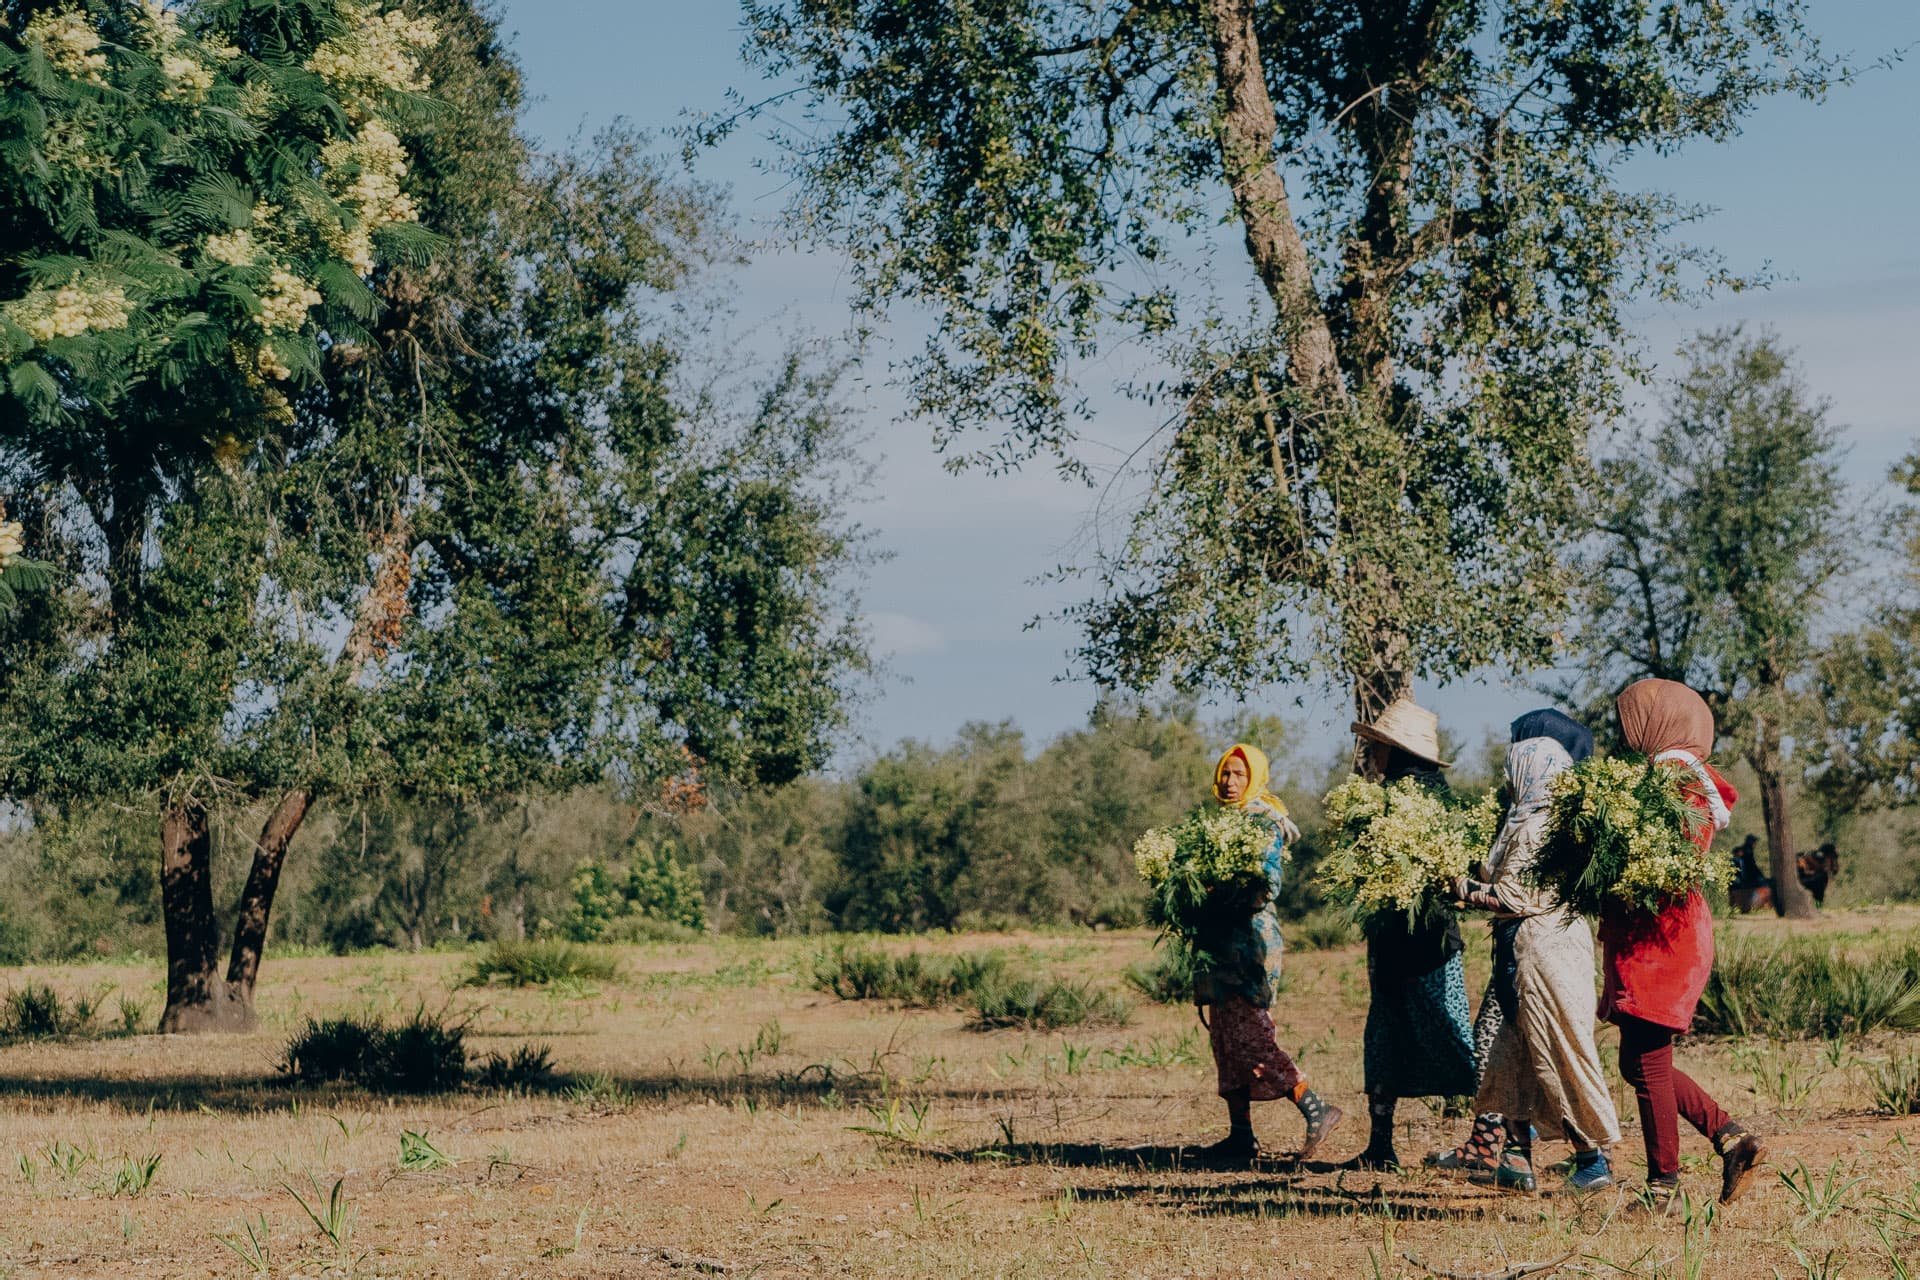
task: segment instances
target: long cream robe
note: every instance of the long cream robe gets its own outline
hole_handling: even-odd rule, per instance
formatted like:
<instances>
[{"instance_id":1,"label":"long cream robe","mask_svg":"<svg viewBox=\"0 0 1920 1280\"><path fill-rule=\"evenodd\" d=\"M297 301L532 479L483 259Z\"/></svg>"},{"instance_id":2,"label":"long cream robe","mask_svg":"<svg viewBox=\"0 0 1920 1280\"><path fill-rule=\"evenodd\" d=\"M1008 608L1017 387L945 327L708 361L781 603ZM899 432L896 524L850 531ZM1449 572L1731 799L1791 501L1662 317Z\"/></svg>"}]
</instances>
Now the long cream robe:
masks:
<instances>
[{"instance_id":1,"label":"long cream robe","mask_svg":"<svg viewBox=\"0 0 1920 1280\"><path fill-rule=\"evenodd\" d=\"M1594 938L1584 917L1570 917L1551 895L1522 882L1522 873L1531 865L1545 836L1549 813L1543 792L1552 767L1542 777L1537 764L1561 752L1529 752L1536 767L1531 776L1521 760L1509 762L1517 802L1487 858L1486 875L1501 906L1495 919L1521 919L1515 940L1517 1017L1503 1025L1488 1055L1474 1110L1502 1114L1510 1124L1529 1120L1547 1135L1564 1127L1580 1147L1608 1146L1621 1138L1618 1117L1600 1063L1594 1037L1597 1015ZM1548 739L1515 744L1514 752Z\"/></svg>"}]
</instances>

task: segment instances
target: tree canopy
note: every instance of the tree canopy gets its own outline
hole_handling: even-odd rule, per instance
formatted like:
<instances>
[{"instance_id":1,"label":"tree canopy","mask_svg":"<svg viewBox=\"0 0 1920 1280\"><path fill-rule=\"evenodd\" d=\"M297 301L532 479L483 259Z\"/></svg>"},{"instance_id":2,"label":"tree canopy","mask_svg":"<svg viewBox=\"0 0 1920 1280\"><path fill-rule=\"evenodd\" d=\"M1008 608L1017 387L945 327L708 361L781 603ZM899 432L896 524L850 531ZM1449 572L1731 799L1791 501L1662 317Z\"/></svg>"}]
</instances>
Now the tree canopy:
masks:
<instances>
[{"instance_id":1,"label":"tree canopy","mask_svg":"<svg viewBox=\"0 0 1920 1280\"><path fill-rule=\"evenodd\" d=\"M1564 595L1557 557L1583 479L1588 428L1620 410L1623 383L1638 371L1625 308L1733 279L1680 235L1697 210L1622 182L1624 160L1730 136L1758 101L1778 91L1818 94L1828 70L1795 2L1379 0L1297 5L1238 0L939 0L744 0L749 50L776 94L706 126L710 137L777 105L795 187L794 228L847 253L865 308L911 303L932 309L934 332L904 371L915 409L933 420L940 445L1003 467L1048 453L1084 469L1073 442L1091 408L1084 380L1105 361L1171 370L1167 378L1121 376L1118 384L1173 410L1142 451L1146 491L1127 534L1095 561L1080 658L1097 677L1140 687L1168 678L1240 688L1315 671L1350 685L1363 716L1406 690L1416 674L1442 679L1492 661L1532 666L1548 658ZM1237 251L1210 228L1237 227Z\"/></svg>"},{"instance_id":2,"label":"tree canopy","mask_svg":"<svg viewBox=\"0 0 1920 1280\"><path fill-rule=\"evenodd\" d=\"M723 378L701 363L688 331L706 270L735 251L716 195L671 177L638 139L615 133L568 154L540 155L519 132L520 79L490 19L464 0L366 6L332 0L211 0L169 8L110 2L25 16L0 31L0 129L22 162L0 180L0 300L11 393L0 409L0 467L16 510L70 587L19 608L0 658L0 788L46 818L101 801L158 800L170 957L169 1024L220 1002L207 850L210 815L256 799L268 801L224 983L248 1006L282 857L316 797L351 803L396 796L455 805L614 778L648 796L713 780L784 781L822 762L866 657L847 593L862 550L842 512L849 472L834 355L801 347L761 369L736 359Z\"/></svg>"}]
</instances>

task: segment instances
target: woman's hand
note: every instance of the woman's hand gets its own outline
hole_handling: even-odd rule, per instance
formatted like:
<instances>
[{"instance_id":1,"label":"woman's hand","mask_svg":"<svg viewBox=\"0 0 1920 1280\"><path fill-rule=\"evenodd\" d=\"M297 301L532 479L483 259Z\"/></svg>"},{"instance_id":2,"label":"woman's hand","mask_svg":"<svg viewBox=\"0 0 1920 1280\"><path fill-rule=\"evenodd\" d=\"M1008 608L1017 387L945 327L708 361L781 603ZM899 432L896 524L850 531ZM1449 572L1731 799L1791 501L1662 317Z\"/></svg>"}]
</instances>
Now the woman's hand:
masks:
<instances>
[{"instance_id":1,"label":"woman's hand","mask_svg":"<svg viewBox=\"0 0 1920 1280\"><path fill-rule=\"evenodd\" d=\"M1279 827L1286 841L1290 845L1299 842L1303 834L1289 816L1281 815L1279 819Z\"/></svg>"},{"instance_id":2,"label":"woman's hand","mask_svg":"<svg viewBox=\"0 0 1920 1280\"><path fill-rule=\"evenodd\" d=\"M1498 911L1503 908L1491 884L1475 881L1465 877L1457 877L1451 886L1454 898L1464 906L1491 911Z\"/></svg>"}]
</instances>

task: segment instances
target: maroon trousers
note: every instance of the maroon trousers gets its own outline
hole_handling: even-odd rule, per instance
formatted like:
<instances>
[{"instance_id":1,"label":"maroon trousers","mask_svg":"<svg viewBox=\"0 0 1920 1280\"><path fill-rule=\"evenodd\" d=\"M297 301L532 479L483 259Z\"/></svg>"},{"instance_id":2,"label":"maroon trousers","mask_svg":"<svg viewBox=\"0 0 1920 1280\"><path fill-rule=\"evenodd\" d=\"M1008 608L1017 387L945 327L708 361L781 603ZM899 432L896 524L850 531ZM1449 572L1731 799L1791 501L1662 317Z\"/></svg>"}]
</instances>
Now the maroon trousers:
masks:
<instances>
[{"instance_id":1,"label":"maroon trousers","mask_svg":"<svg viewBox=\"0 0 1920 1280\"><path fill-rule=\"evenodd\" d=\"M1694 1128L1711 1139L1733 1121L1697 1083L1674 1066L1672 1044L1677 1031L1619 1013L1613 1019L1621 1032L1620 1064L1622 1075L1635 1089L1646 1151L1649 1178L1675 1176L1680 1169L1678 1120L1683 1115Z\"/></svg>"}]
</instances>

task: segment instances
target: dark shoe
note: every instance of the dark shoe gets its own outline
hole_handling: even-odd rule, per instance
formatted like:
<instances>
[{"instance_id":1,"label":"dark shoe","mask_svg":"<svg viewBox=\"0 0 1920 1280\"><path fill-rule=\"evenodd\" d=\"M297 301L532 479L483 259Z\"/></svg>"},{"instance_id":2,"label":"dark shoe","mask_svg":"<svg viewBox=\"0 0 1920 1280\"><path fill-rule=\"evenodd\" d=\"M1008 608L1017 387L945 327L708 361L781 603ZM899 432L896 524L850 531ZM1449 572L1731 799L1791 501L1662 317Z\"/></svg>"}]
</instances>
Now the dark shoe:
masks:
<instances>
[{"instance_id":1,"label":"dark shoe","mask_svg":"<svg viewBox=\"0 0 1920 1280\"><path fill-rule=\"evenodd\" d=\"M1646 1212L1655 1216L1664 1216L1672 1212L1680 1197L1678 1177L1650 1177L1638 1197L1638 1205Z\"/></svg>"},{"instance_id":2,"label":"dark shoe","mask_svg":"<svg viewBox=\"0 0 1920 1280\"><path fill-rule=\"evenodd\" d=\"M1730 1124L1715 1135L1714 1144L1723 1159L1723 1179L1720 1203L1729 1205L1750 1190L1755 1176L1766 1154L1763 1140L1737 1124Z\"/></svg>"},{"instance_id":3,"label":"dark shoe","mask_svg":"<svg viewBox=\"0 0 1920 1280\"><path fill-rule=\"evenodd\" d=\"M1592 1192L1612 1186L1614 1182L1610 1164L1604 1152L1595 1152L1590 1156L1577 1156L1566 1179L1567 1188L1577 1193Z\"/></svg>"},{"instance_id":4,"label":"dark shoe","mask_svg":"<svg viewBox=\"0 0 1920 1280\"><path fill-rule=\"evenodd\" d=\"M1240 1164L1249 1163L1259 1158L1261 1149L1257 1139L1250 1133L1230 1132L1226 1138L1198 1150L1194 1158L1207 1163L1222 1164Z\"/></svg>"},{"instance_id":5,"label":"dark shoe","mask_svg":"<svg viewBox=\"0 0 1920 1280\"><path fill-rule=\"evenodd\" d=\"M1537 1189L1537 1183L1528 1158L1511 1149L1503 1153L1498 1163L1490 1169L1477 1171L1470 1175L1470 1181L1477 1185L1490 1186L1500 1190L1532 1195Z\"/></svg>"},{"instance_id":6,"label":"dark shoe","mask_svg":"<svg viewBox=\"0 0 1920 1280\"><path fill-rule=\"evenodd\" d=\"M1344 1118L1344 1112L1339 1108L1326 1103L1309 1089L1297 1104L1307 1124L1307 1129L1297 1158L1304 1163L1317 1153Z\"/></svg>"},{"instance_id":7,"label":"dark shoe","mask_svg":"<svg viewBox=\"0 0 1920 1280\"><path fill-rule=\"evenodd\" d=\"M1401 1171L1401 1164L1395 1150L1391 1147L1378 1147L1371 1145L1361 1153L1347 1162L1342 1167L1356 1170L1397 1173Z\"/></svg>"}]
</instances>

